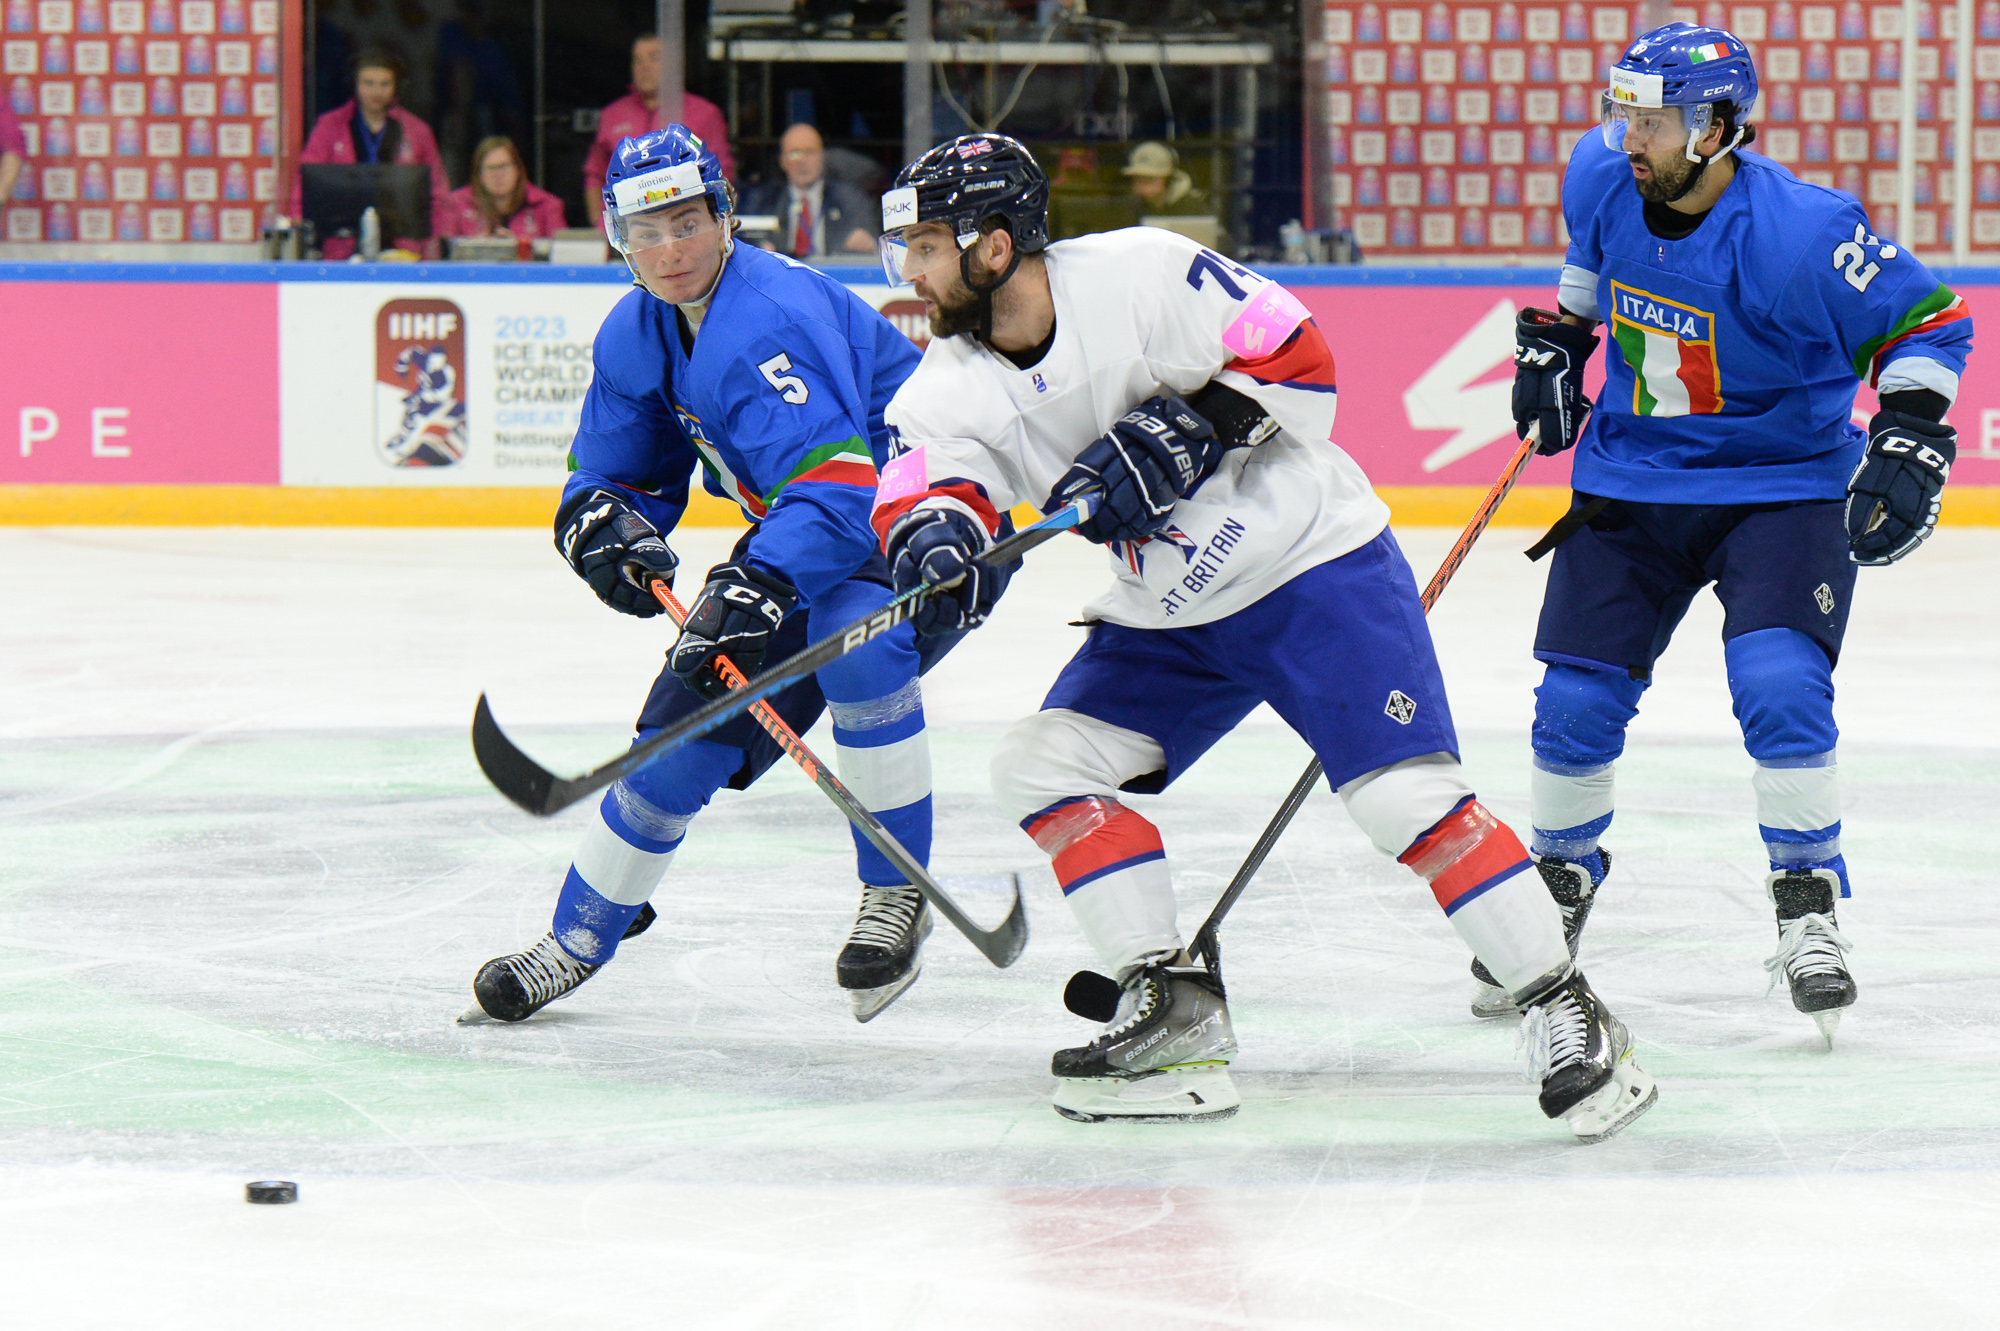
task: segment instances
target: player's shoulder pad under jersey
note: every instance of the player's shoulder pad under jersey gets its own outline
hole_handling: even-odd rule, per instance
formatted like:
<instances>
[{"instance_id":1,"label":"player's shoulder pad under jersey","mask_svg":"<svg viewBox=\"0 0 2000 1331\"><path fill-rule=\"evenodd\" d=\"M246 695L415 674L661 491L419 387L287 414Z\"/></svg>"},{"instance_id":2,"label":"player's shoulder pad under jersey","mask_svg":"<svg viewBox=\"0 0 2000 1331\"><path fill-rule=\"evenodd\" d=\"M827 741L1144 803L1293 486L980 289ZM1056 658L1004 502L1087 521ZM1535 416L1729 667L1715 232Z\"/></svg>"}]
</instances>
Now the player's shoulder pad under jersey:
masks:
<instances>
[{"instance_id":1,"label":"player's shoulder pad under jersey","mask_svg":"<svg viewBox=\"0 0 2000 1331\"><path fill-rule=\"evenodd\" d=\"M1636 208L1641 203L1633 186L1630 162L1627 156L1610 148L1595 131L1583 135L1574 146L1566 169L1562 190L1562 206L1574 232L1579 220L1586 217L1608 200L1617 199L1621 187Z\"/></svg>"},{"instance_id":2,"label":"player's shoulder pad under jersey","mask_svg":"<svg viewBox=\"0 0 2000 1331\"><path fill-rule=\"evenodd\" d=\"M671 307L637 285L619 299L600 326L593 342L593 378L605 378L609 386L636 396L662 382L663 367L670 363L666 340Z\"/></svg>"}]
</instances>

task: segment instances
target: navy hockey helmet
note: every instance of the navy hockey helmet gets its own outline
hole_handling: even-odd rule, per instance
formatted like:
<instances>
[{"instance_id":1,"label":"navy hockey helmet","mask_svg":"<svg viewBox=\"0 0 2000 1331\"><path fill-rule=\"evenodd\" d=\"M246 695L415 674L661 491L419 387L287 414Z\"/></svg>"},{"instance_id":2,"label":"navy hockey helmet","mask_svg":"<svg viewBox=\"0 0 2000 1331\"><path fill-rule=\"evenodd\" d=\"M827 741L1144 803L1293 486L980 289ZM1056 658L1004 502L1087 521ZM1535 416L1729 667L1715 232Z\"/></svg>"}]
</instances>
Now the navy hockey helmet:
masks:
<instances>
[{"instance_id":1,"label":"navy hockey helmet","mask_svg":"<svg viewBox=\"0 0 2000 1331\"><path fill-rule=\"evenodd\" d=\"M1737 134L1715 156L1720 159L1745 141L1744 122L1755 104L1759 90L1756 71L1746 44L1727 30L1672 21L1640 36L1612 68L1601 101L1601 127L1606 144L1618 152L1646 152L1667 138L1683 142L1687 160L1701 162L1693 147L1716 125L1716 106L1727 105Z\"/></svg>"},{"instance_id":2,"label":"navy hockey helmet","mask_svg":"<svg viewBox=\"0 0 2000 1331\"><path fill-rule=\"evenodd\" d=\"M683 204L691 199L707 197L714 215L725 223L734 210L734 196L715 154L686 126L672 123L664 128L620 140L611 157L602 194L604 227L611 244L625 256L672 239L656 226L633 227L636 219Z\"/></svg>"},{"instance_id":3,"label":"navy hockey helmet","mask_svg":"<svg viewBox=\"0 0 2000 1331\"><path fill-rule=\"evenodd\" d=\"M1045 174L1026 147L1010 136L989 132L961 136L937 146L903 168L882 200L881 258L890 285L905 285L908 255L903 229L916 224L934 222L948 226L962 251L978 240L981 222L997 217L1011 236L1016 257L1042 251L1048 243L1049 185Z\"/></svg>"}]
</instances>

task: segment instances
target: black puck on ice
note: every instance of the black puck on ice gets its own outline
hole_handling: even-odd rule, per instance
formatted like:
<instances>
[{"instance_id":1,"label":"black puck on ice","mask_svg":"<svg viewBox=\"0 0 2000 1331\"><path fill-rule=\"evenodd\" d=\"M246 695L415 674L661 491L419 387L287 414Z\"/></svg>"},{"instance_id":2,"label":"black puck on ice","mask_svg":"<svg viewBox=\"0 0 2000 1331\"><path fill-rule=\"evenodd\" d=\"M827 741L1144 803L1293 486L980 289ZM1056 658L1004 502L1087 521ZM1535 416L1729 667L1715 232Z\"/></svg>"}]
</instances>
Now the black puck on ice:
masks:
<instances>
[{"instance_id":1,"label":"black puck on ice","mask_svg":"<svg viewBox=\"0 0 2000 1331\"><path fill-rule=\"evenodd\" d=\"M298 1188L296 1182L267 1180L248 1183L246 1187L246 1198L249 1203L266 1205L295 1203L298 1199Z\"/></svg>"}]
</instances>

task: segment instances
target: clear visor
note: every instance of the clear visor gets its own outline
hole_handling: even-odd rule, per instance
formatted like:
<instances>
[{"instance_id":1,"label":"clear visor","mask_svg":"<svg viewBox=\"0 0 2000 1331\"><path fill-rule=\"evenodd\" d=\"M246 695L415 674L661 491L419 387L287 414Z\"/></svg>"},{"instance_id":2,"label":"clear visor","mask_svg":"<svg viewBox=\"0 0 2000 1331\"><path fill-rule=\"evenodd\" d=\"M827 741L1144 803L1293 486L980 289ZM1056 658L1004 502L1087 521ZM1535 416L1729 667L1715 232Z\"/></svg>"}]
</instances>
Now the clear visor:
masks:
<instances>
[{"instance_id":1,"label":"clear visor","mask_svg":"<svg viewBox=\"0 0 2000 1331\"><path fill-rule=\"evenodd\" d=\"M956 269L959 252L977 241L977 232L956 237L955 242L942 225L930 224L897 229L880 235L878 246L885 277L892 288L912 284L916 278L936 274L943 276L942 269Z\"/></svg>"},{"instance_id":2,"label":"clear visor","mask_svg":"<svg viewBox=\"0 0 2000 1331\"><path fill-rule=\"evenodd\" d=\"M720 221L703 200L691 207L684 201L673 206L634 214L615 215L608 210L604 216L605 231L613 247L628 257L665 245L692 241L720 230Z\"/></svg>"},{"instance_id":3,"label":"clear visor","mask_svg":"<svg viewBox=\"0 0 2000 1331\"><path fill-rule=\"evenodd\" d=\"M1697 139L1708 132L1712 122L1711 105L1647 108L1616 101L1608 93L1601 96L1601 129L1605 144L1620 153L1648 155L1669 147L1685 148L1691 136Z\"/></svg>"}]
</instances>

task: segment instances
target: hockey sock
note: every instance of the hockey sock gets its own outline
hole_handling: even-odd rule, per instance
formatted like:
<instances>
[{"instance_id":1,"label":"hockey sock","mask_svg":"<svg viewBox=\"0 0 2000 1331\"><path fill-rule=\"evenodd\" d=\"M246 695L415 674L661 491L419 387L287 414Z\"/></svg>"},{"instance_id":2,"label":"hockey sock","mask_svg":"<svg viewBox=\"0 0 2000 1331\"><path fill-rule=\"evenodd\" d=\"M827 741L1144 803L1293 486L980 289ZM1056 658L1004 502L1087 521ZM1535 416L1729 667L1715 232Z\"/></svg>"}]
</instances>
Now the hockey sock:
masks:
<instances>
[{"instance_id":1,"label":"hockey sock","mask_svg":"<svg viewBox=\"0 0 2000 1331\"><path fill-rule=\"evenodd\" d=\"M1623 672L1552 662L1536 692L1536 717L1532 734L1534 758L1531 776L1531 845L1538 856L1580 861L1591 855L1612 820L1614 805L1614 762L1622 752L1625 730L1634 716L1645 685Z\"/></svg>"},{"instance_id":2,"label":"hockey sock","mask_svg":"<svg viewBox=\"0 0 2000 1331\"><path fill-rule=\"evenodd\" d=\"M894 693L867 701L826 703L832 718L836 761L841 780L919 862L928 864L932 838L932 771L919 681L913 678ZM863 883L880 886L903 884L905 877L857 830L851 829L857 853L857 871Z\"/></svg>"},{"instance_id":3,"label":"hockey sock","mask_svg":"<svg viewBox=\"0 0 2000 1331\"><path fill-rule=\"evenodd\" d=\"M1840 805L1834 753L1825 753L1808 759L1759 761L1751 777L1757 800L1760 831L1773 872L1795 867L1830 869L1840 877L1843 898L1852 895L1841 847Z\"/></svg>"},{"instance_id":4,"label":"hockey sock","mask_svg":"<svg viewBox=\"0 0 2000 1331\"><path fill-rule=\"evenodd\" d=\"M1757 764L1752 776L1761 833L1772 870L1826 868L1839 875L1843 898L1851 894L1841 848L1841 815L1836 756L1837 730L1833 718L1832 663L1821 645L1797 629L1773 628L1740 635L1724 643L1733 702L1748 751Z\"/></svg>"},{"instance_id":5,"label":"hockey sock","mask_svg":"<svg viewBox=\"0 0 2000 1331\"><path fill-rule=\"evenodd\" d=\"M1182 944L1176 929L1175 904L1161 837L1155 825L1113 798L1092 796L1063 799L1022 820L1022 827L1052 859L1057 878L1083 932L1113 975L1121 980L1146 958L1180 951Z\"/></svg>"},{"instance_id":6,"label":"hockey sock","mask_svg":"<svg viewBox=\"0 0 2000 1331\"><path fill-rule=\"evenodd\" d=\"M693 815L676 815L660 809L621 781L608 790L564 880L550 929L563 949L576 959L596 966L610 961L626 930L662 879Z\"/></svg>"},{"instance_id":7,"label":"hockey sock","mask_svg":"<svg viewBox=\"0 0 2000 1331\"><path fill-rule=\"evenodd\" d=\"M1546 976L1560 975L1570 964L1560 912L1537 874L1531 873L1529 856L1514 833L1469 795L1446 817L1422 834L1398 859L1430 883L1435 897L1456 931L1504 989L1513 995Z\"/></svg>"}]
</instances>

